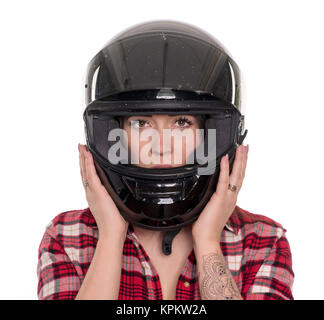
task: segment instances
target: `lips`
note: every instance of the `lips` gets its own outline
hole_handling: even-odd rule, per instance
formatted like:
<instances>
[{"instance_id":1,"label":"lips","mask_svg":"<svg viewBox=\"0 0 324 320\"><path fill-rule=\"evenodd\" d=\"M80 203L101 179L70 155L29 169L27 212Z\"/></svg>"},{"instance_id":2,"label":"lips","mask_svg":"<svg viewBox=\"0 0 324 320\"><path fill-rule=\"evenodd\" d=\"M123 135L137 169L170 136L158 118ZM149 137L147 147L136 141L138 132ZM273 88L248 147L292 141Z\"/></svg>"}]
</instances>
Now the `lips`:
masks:
<instances>
[{"instance_id":1,"label":"lips","mask_svg":"<svg viewBox=\"0 0 324 320\"><path fill-rule=\"evenodd\" d=\"M174 166L165 164L159 164L161 165L156 165L150 168L158 169L165 168L171 168Z\"/></svg>"}]
</instances>

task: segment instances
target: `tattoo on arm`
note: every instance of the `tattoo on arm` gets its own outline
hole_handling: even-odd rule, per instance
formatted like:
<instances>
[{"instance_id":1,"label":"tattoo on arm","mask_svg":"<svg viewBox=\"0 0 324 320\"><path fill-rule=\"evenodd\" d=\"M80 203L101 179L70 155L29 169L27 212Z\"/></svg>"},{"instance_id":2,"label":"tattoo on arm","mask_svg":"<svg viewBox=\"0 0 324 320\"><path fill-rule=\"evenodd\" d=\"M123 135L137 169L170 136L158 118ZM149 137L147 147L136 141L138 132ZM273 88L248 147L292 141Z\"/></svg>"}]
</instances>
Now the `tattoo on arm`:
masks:
<instances>
[{"instance_id":1,"label":"tattoo on arm","mask_svg":"<svg viewBox=\"0 0 324 320\"><path fill-rule=\"evenodd\" d=\"M204 272L202 282L202 294L204 299L213 300L241 300L242 298L237 288L231 273L227 266L223 256L219 254L215 253L211 253L203 256L203 268ZM198 276L199 278L200 274L199 272Z\"/></svg>"}]
</instances>

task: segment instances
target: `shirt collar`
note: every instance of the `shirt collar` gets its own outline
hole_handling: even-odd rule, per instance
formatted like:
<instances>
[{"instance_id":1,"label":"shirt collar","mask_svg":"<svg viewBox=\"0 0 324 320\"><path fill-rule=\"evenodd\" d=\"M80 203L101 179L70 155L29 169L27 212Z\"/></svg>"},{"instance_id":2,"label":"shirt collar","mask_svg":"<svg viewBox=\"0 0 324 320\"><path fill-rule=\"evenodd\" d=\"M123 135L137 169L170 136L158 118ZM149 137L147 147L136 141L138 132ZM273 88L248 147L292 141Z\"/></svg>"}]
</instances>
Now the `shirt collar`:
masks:
<instances>
[{"instance_id":1,"label":"shirt collar","mask_svg":"<svg viewBox=\"0 0 324 320\"><path fill-rule=\"evenodd\" d=\"M225 225L225 228L229 231L236 234L235 230L228 221Z\"/></svg>"},{"instance_id":2,"label":"shirt collar","mask_svg":"<svg viewBox=\"0 0 324 320\"><path fill-rule=\"evenodd\" d=\"M138 239L134 231L133 227L131 223L129 223L127 233L127 237L130 238L134 239L136 242L137 243L138 243Z\"/></svg>"},{"instance_id":3,"label":"shirt collar","mask_svg":"<svg viewBox=\"0 0 324 320\"><path fill-rule=\"evenodd\" d=\"M237 235L240 229L241 224L240 222L239 213L240 207L239 207L236 205L230 217L227 222L226 221L225 228L226 228L233 233Z\"/></svg>"}]
</instances>

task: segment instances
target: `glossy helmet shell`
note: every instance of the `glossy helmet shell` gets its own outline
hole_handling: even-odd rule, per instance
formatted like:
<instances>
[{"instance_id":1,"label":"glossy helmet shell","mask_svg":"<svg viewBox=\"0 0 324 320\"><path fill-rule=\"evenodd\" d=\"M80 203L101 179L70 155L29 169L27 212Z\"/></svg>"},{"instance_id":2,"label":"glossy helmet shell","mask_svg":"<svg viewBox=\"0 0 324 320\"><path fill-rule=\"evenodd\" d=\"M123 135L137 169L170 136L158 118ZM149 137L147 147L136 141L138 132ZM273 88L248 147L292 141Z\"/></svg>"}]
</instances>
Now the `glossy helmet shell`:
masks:
<instances>
[{"instance_id":1,"label":"glossy helmet shell","mask_svg":"<svg viewBox=\"0 0 324 320\"><path fill-rule=\"evenodd\" d=\"M109 41L88 64L85 82L86 108L83 115L85 123L85 131L88 149L92 153L96 169L101 181L116 204L124 219L144 228L156 230L175 230L196 220L216 189L219 173L220 159L228 152L231 171L237 146L242 143L248 130L244 131L244 117L242 113L241 92L241 77L239 68L228 52L220 42L210 35L194 26L176 21L161 20L139 24L122 32ZM195 160L194 164L168 169L149 169L123 163L111 163L106 156L112 144L106 139L112 129L120 127L118 117L144 114L182 114L203 115L205 119L205 133L209 127L216 129L217 137L216 157L214 161L214 169L208 174L198 174L198 169L204 167ZM205 137L205 145L209 137Z\"/></svg>"}]
</instances>

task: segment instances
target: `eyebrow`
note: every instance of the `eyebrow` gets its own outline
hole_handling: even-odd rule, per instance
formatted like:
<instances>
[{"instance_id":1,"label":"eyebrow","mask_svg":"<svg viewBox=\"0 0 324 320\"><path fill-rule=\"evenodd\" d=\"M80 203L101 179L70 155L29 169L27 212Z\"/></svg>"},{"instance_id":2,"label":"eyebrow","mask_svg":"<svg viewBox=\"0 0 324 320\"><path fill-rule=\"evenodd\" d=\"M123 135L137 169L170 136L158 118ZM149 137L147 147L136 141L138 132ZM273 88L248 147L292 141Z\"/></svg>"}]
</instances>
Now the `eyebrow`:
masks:
<instances>
[{"instance_id":1,"label":"eyebrow","mask_svg":"<svg viewBox=\"0 0 324 320\"><path fill-rule=\"evenodd\" d=\"M127 119L131 117L142 117L140 116L147 117L152 117L152 115L133 115L129 116L124 117ZM191 115L181 114L177 114L175 115L167 115L170 117L174 117L182 115L189 116L193 116Z\"/></svg>"}]
</instances>

